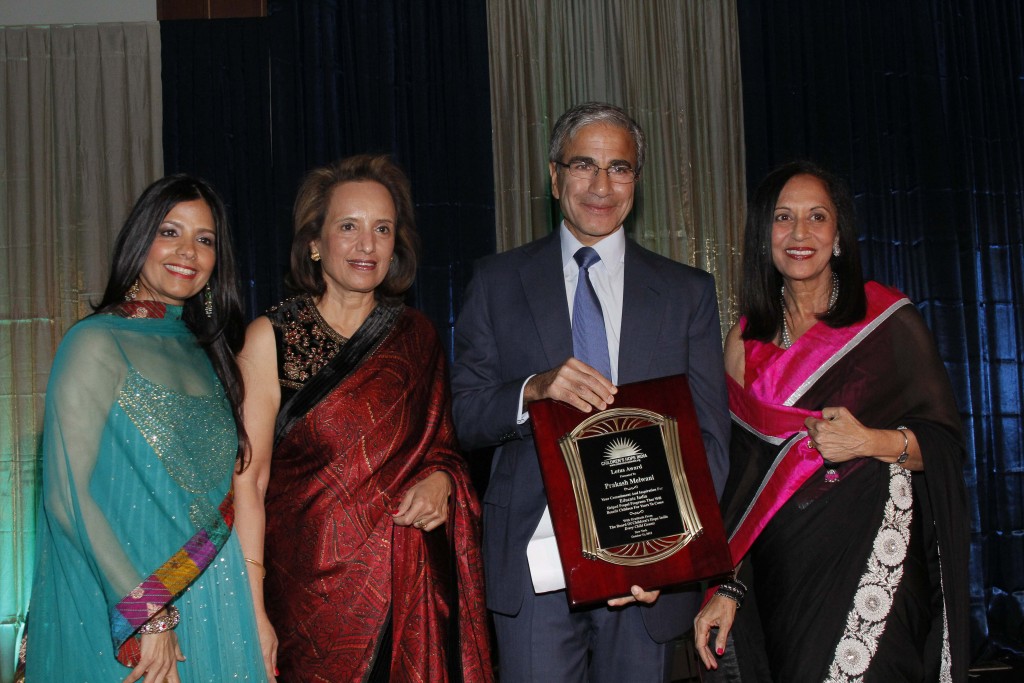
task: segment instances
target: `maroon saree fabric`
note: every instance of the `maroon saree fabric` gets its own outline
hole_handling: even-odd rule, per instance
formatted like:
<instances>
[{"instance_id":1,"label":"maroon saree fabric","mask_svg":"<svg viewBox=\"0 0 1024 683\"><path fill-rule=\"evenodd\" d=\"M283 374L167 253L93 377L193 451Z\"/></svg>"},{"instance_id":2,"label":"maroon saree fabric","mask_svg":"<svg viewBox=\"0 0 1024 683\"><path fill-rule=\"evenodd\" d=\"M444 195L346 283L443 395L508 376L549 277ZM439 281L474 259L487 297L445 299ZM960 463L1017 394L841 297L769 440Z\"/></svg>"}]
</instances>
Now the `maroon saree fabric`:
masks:
<instances>
[{"instance_id":1,"label":"maroon saree fabric","mask_svg":"<svg viewBox=\"0 0 1024 683\"><path fill-rule=\"evenodd\" d=\"M390 680L445 681L456 671L466 682L491 680L479 546L479 507L455 443L443 354L433 327L420 313L405 308L369 355L290 428L275 447L266 502L266 598L268 613L278 633L281 681L364 681L379 657L391 662ZM435 471L445 471L454 483L448 525L431 533L394 525L391 518L409 487ZM389 619L394 636L391 652L379 651Z\"/></svg>"},{"instance_id":2,"label":"maroon saree fabric","mask_svg":"<svg viewBox=\"0 0 1024 683\"><path fill-rule=\"evenodd\" d=\"M774 681L838 681L965 680L967 660L967 514L962 472L963 449L958 416L947 377L929 333L915 308L898 293L868 282L868 317L854 327L832 329L819 322L786 351L770 343L745 341L746 387L730 386L733 427L730 477L722 503L735 558L745 557L746 572L752 571L756 609L741 610L733 633L744 673L764 668L752 661L763 657ZM913 430L921 446L926 471L912 474L867 457L829 468L807 447L801 419L828 406L845 406L867 427L891 429L903 424ZM763 636L763 652L752 651Z\"/></svg>"}]
</instances>

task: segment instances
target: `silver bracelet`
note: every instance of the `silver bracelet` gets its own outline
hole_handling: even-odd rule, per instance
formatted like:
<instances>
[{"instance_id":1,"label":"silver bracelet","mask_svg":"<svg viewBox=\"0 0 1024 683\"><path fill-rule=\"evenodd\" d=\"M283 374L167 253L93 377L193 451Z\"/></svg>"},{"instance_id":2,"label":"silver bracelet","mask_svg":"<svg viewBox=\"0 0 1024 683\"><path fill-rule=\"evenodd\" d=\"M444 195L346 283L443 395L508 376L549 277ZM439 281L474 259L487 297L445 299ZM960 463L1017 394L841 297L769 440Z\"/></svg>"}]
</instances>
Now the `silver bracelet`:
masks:
<instances>
[{"instance_id":1,"label":"silver bracelet","mask_svg":"<svg viewBox=\"0 0 1024 683\"><path fill-rule=\"evenodd\" d=\"M144 624L138 629L137 633L141 635L162 633L175 628L180 623L180 611L173 605L168 605L166 614L151 619Z\"/></svg>"},{"instance_id":2,"label":"silver bracelet","mask_svg":"<svg viewBox=\"0 0 1024 683\"><path fill-rule=\"evenodd\" d=\"M737 579L720 584L716 590L715 595L720 595L733 601L737 604L737 609L741 608L747 591L747 586Z\"/></svg>"},{"instance_id":3,"label":"silver bracelet","mask_svg":"<svg viewBox=\"0 0 1024 683\"><path fill-rule=\"evenodd\" d=\"M905 441L903 451L900 453L895 462L901 465L907 461L909 457L909 439L907 435L907 426L901 425L896 427L896 430L901 433Z\"/></svg>"}]
</instances>

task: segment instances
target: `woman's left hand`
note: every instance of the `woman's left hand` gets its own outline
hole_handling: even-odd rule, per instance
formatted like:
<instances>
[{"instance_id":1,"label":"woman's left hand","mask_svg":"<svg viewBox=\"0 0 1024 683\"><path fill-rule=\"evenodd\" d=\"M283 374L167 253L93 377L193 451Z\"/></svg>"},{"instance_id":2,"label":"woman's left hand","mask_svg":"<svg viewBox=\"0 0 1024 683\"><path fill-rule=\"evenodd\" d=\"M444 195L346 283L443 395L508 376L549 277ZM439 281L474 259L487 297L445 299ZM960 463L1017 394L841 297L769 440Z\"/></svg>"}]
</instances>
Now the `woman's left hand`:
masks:
<instances>
[{"instance_id":1,"label":"woman's left hand","mask_svg":"<svg viewBox=\"0 0 1024 683\"><path fill-rule=\"evenodd\" d=\"M394 523L399 526L412 526L424 531L430 531L446 523L448 516L448 503L452 485L449 475L437 470L415 484L405 494L398 509L393 516Z\"/></svg>"},{"instance_id":2,"label":"woman's left hand","mask_svg":"<svg viewBox=\"0 0 1024 683\"><path fill-rule=\"evenodd\" d=\"M825 407L822 411L823 419L809 417L805 421L812 447L817 449L825 460L835 463L843 462L859 457L872 455L872 442L875 430L866 427L844 407Z\"/></svg>"}]
</instances>

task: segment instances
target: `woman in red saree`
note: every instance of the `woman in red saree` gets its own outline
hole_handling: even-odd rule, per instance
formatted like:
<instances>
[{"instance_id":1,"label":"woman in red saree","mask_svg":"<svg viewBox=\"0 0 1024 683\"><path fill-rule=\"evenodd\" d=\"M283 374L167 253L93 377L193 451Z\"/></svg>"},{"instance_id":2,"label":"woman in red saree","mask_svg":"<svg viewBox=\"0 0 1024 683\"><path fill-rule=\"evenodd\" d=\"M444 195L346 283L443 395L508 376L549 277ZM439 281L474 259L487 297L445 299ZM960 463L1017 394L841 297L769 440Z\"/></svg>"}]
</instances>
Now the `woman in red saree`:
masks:
<instances>
[{"instance_id":1,"label":"woman in red saree","mask_svg":"<svg viewBox=\"0 0 1024 683\"><path fill-rule=\"evenodd\" d=\"M248 562L266 570L253 578L257 617L268 670L287 681L491 681L479 548L479 508L453 434L444 356L436 333L426 317L400 303L415 274L416 239L408 180L386 156L353 156L307 175L297 197L289 286L301 294L274 307L251 324L240 360L248 384L243 414L253 447L250 468L236 479L237 528Z\"/></svg>"},{"instance_id":2,"label":"woman in red saree","mask_svg":"<svg viewBox=\"0 0 1024 683\"><path fill-rule=\"evenodd\" d=\"M730 477L722 503L734 562L740 565L740 580L721 586L695 620L696 645L713 681L965 681L967 670L967 512L962 470L964 447L949 381L930 334L915 307L898 292L861 278L850 196L842 181L809 163L790 163L770 174L757 190L748 218L744 254L743 317L727 337L725 354L733 422Z\"/></svg>"}]
</instances>

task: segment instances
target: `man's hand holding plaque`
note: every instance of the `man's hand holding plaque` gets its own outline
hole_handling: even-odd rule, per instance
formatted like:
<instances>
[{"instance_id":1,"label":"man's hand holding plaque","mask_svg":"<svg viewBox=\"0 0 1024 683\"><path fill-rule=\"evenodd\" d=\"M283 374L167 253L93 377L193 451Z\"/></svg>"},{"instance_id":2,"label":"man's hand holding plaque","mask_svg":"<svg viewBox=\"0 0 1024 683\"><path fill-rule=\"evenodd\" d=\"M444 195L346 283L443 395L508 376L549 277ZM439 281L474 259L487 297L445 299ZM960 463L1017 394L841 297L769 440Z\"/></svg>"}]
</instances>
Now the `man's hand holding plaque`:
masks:
<instances>
[{"instance_id":1,"label":"man's hand holding plaque","mask_svg":"<svg viewBox=\"0 0 1024 683\"><path fill-rule=\"evenodd\" d=\"M523 393L523 401L528 404L534 401L549 399L572 406L585 413L589 413L593 409L603 410L612 403L618 388L596 370L579 359L571 357L563 364L546 372L535 375L526 383Z\"/></svg>"}]
</instances>

